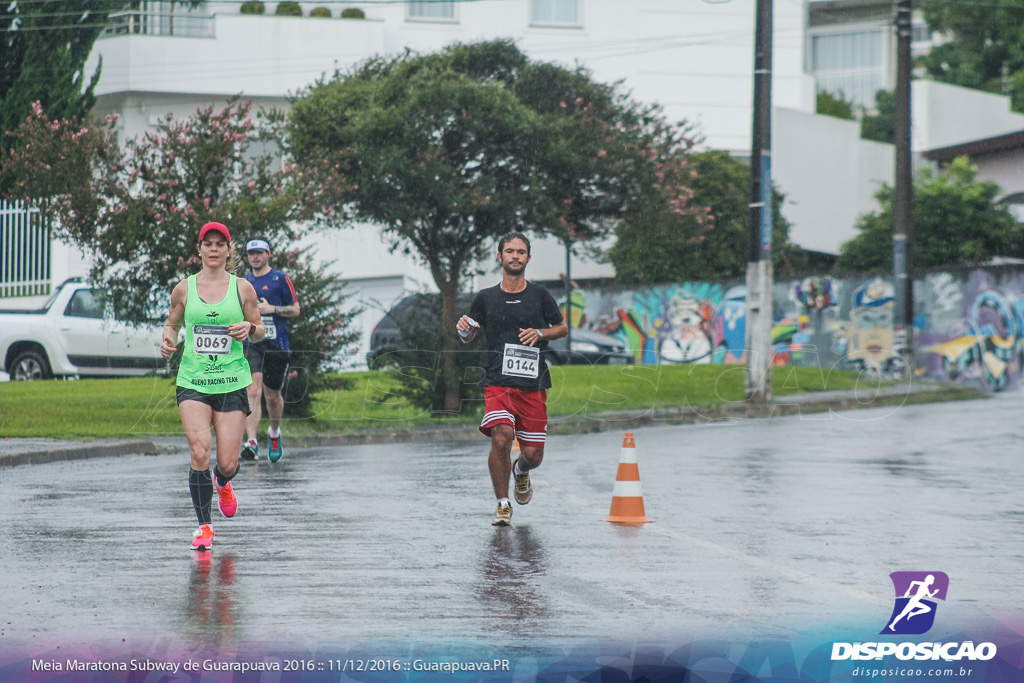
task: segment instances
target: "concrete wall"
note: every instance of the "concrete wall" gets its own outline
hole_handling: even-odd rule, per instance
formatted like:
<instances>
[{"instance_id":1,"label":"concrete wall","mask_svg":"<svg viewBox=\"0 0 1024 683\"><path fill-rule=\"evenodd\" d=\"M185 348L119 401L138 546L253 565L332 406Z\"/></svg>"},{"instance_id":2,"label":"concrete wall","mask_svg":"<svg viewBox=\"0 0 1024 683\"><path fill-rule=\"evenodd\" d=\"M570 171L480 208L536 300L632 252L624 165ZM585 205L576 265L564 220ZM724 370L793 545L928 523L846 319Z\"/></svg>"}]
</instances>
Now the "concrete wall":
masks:
<instances>
[{"instance_id":1,"label":"concrete wall","mask_svg":"<svg viewBox=\"0 0 1024 683\"><path fill-rule=\"evenodd\" d=\"M860 139L860 126L859 122L780 108L775 110L773 121L773 181L787 199L781 209L783 216L791 223L790 240L806 249L836 253L843 242L855 237L854 225L859 216L878 209L873 196L884 182L892 186L894 173L893 145Z\"/></svg>"},{"instance_id":2,"label":"concrete wall","mask_svg":"<svg viewBox=\"0 0 1024 683\"><path fill-rule=\"evenodd\" d=\"M995 391L1019 387L1024 359L1024 268L1007 266L959 271L934 271L915 280L915 376L968 383ZM872 377L895 378L906 374L898 358L904 344L893 331L894 302L891 274L868 274L843 278L820 277L777 282L773 291L773 342L775 366L796 365L862 371ZM693 282L646 288L583 288L582 313L574 322L579 326L615 336L628 343L637 363L733 363L745 361L745 287L737 283ZM555 288L553 293L564 307L564 296Z\"/></svg>"},{"instance_id":3,"label":"concrete wall","mask_svg":"<svg viewBox=\"0 0 1024 683\"><path fill-rule=\"evenodd\" d=\"M993 180L1001 187L1003 196L1024 192L1024 150L1014 149L980 155L971 160L978 169L977 180Z\"/></svg>"},{"instance_id":4,"label":"concrete wall","mask_svg":"<svg viewBox=\"0 0 1024 683\"><path fill-rule=\"evenodd\" d=\"M1024 115L1010 111L1010 102L1008 97L947 84L921 80L914 80L912 86L912 148L916 153L1019 131L1024 129Z\"/></svg>"}]
</instances>

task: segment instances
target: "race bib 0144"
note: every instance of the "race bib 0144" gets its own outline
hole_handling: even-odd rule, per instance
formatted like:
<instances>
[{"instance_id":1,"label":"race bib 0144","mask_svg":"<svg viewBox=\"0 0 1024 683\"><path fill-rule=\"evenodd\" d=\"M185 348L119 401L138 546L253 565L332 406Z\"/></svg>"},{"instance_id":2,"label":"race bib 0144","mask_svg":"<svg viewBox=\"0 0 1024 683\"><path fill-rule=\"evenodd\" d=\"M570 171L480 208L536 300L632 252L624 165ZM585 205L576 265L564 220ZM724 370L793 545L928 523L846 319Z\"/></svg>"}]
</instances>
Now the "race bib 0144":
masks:
<instances>
[{"instance_id":1,"label":"race bib 0144","mask_svg":"<svg viewBox=\"0 0 1024 683\"><path fill-rule=\"evenodd\" d=\"M540 348L506 343L502 363L502 375L535 379L538 377L540 358Z\"/></svg>"}]
</instances>

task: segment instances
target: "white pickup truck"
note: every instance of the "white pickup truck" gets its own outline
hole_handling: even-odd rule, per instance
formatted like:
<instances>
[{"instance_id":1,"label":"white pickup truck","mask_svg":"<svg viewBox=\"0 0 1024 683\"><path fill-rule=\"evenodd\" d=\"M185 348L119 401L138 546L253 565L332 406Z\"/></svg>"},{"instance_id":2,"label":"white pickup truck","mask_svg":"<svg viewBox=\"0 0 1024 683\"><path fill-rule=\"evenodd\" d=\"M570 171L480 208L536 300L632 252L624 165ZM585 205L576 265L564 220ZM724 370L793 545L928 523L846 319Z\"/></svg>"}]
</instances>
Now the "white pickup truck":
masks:
<instances>
[{"instance_id":1,"label":"white pickup truck","mask_svg":"<svg viewBox=\"0 0 1024 683\"><path fill-rule=\"evenodd\" d=\"M115 318L88 284L78 279L70 279L61 284L46 303L39 310L0 310L0 369L9 374L12 380L25 380L75 376L137 376L155 372L167 366L160 354L161 326L152 324L134 326Z\"/></svg>"}]
</instances>

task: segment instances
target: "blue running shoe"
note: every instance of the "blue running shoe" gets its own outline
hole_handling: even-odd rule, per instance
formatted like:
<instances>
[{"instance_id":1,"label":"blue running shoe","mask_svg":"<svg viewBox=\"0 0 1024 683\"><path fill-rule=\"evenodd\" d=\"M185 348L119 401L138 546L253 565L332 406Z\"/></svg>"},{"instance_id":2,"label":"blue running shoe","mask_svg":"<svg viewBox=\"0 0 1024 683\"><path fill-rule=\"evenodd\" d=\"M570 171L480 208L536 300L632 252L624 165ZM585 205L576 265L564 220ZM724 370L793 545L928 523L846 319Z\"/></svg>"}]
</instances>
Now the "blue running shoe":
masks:
<instances>
[{"instance_id":1,"label":"blue running shoe","mask_svg":"<svg viewBox=\"0 0 1024 683\"><path fill-rule=\"evenodd\" d=\"M281 435L277 437L268 437L270 446L268 454L269 460L272 462L276 462L281 459L283 452L281 444Z\"/></svg>"}]
</instances>

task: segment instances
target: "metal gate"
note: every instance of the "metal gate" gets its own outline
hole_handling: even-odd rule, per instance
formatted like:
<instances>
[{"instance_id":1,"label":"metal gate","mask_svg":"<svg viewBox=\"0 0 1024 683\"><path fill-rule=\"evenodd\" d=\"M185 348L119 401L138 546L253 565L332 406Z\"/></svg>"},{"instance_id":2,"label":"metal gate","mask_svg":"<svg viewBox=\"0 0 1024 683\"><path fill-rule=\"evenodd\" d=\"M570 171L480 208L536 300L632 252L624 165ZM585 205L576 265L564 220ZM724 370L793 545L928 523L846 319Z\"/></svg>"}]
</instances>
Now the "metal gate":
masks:
<instances>
[{"instance_id":1,"label":"metal gate","mask_svg":"<svg viewBox=\"0 0 1024 683\"><path fill-rule=\"evenodd\" d=\"M38 209L26 207L20 202L10 203L0 200L0 298L46 295L51 291L51 237L49 228L40 218Z\"/></svg>"}]
</instances>

